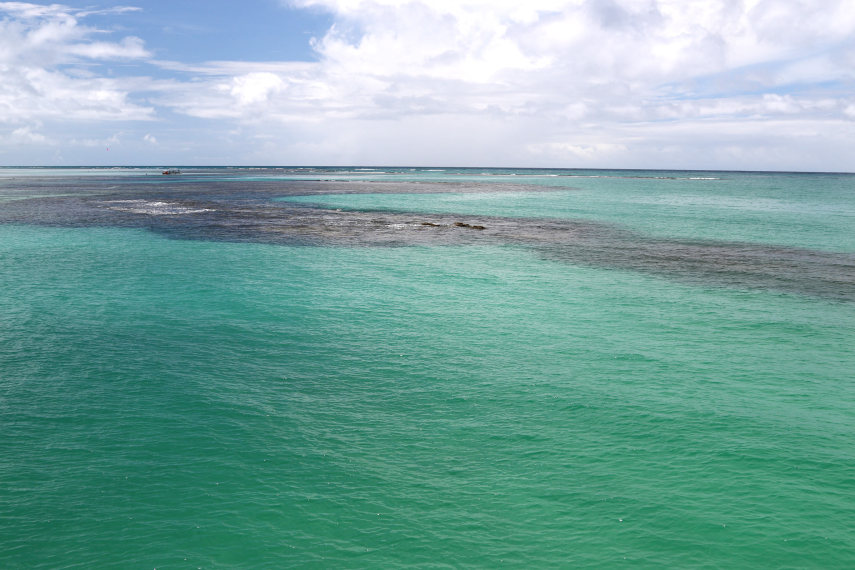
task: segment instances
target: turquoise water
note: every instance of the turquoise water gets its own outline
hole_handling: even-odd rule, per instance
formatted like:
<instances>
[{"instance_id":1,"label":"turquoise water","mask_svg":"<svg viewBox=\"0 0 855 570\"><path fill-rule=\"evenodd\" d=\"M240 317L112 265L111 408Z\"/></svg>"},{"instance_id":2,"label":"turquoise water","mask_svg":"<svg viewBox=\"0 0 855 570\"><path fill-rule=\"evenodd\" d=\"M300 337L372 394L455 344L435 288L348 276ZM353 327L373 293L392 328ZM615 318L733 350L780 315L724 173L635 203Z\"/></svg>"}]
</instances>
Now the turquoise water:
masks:
<instances>
[{"instance_id":1,"label":"turquoise water","mask_svg":"<svg viewBox=\"0 0 855 570\"><path fill-rule=\"evenodd\" d=\"M0 224L0 566L13 568L456 567L752 567L849 568L855 560L853 461L855 457L855 304L773 291L687 285L663 277L549 260L530 248L496 244L392 247L318 247L169 239L141 229ZM650 180L649 207L633 214L642 194L625 181L551 193L311 196L335 208L381 208L503 215L572 217L619 209L604 221L681 237L742 239L852 253L853 194L844 177L830 185L807 178L801 194L773 191L761 201L756 188L705 184L672 191ZM717 229L709 214L725 216L721 208L733 208L734 229ZM598 204L581 204L599 190ZM777 184L796 184L783 174Z\"/></svg>"},{"instance_id":2,"label":"turquoise water","mask_svg":"<svg viewBox=\"0 0 855 570\"><path fill-rule=\"evenodd\" d=\"M622 225L655 236L696 239L745 241L847 252L855 252L855 197L855 178L848 175L780 175L732 173L699 173L700 177L640 178L565 176L559 177L501 177L506 181L542 187L552 192L515 191L494 193L402 194L372 194L288 197L286 201L322 204L333 208L378 209L523 217L551 217L605 221Z\"/></svg>"}]
</instances>

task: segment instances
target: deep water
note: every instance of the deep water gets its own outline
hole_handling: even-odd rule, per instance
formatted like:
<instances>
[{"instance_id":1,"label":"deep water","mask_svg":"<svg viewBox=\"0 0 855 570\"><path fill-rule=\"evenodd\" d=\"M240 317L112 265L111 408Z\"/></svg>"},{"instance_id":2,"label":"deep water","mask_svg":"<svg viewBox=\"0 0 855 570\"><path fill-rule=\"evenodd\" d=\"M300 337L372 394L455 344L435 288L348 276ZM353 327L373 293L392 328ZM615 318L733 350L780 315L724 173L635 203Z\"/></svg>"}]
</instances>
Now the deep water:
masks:
<instances>
[{"instance_id":1,"label":"deep water","mask_svg":"<svg viewBox=\"0 0 855 570\"><path fill-rule=\"evenodd\" d=\"M855 175L563 171L186 169L180 177L145 176L146 172L7 172L0 194L0 566L12 568L457 567L747 567L850 568L854 561L855 465Z\"/></svg>"}]
</instances>

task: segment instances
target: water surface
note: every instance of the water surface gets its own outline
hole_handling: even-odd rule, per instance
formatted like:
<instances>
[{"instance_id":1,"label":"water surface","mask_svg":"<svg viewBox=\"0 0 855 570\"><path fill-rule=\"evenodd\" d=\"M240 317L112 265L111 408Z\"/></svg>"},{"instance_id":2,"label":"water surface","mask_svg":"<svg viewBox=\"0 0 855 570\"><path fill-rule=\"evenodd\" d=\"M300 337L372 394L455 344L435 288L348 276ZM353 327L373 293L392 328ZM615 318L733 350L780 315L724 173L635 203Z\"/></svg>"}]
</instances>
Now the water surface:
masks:
<instances>
[{"instance_id":1,"label":"water surface","mask_svg":"<svg viewBox=\"0 0 855 570\"><path fill-rule=\"evenodd\" d=\"M690 173L541 173L501 171L487 176L466 171L373 173L311 170L310 176L341 181L294 180L292 170L186 171L180 178L138 175L4 178L0 194L16 197L0 205L0 529L3 567L437 567L850 567L855 553L851 531L855 346L853 275L853 176L776 174Z\"/></svg>"}]
</instances>

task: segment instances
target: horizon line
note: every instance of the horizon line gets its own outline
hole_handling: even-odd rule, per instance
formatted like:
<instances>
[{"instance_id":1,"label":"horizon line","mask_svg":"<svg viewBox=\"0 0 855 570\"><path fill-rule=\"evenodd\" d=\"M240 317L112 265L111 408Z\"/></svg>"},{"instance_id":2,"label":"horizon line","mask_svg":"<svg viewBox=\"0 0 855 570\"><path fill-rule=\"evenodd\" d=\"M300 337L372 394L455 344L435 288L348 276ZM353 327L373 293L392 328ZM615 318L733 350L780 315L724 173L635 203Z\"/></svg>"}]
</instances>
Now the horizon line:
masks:
<instances>
[{"instance_id":1,"label":"horizon line","mask_svg":"<svg viewBox=\"0 0 855 570\"><path fill-rule=\"evenodd\" d=\"M675 172L720 172L743 173L812 174L835 174L848 175L855 174L855 171L774 170L756 170L701 168L637 168L595 167L537 167L515 166L459 166L437 165L406 165L400 166L369 164L329 165L318 165L306 164L302 165L250 164L193 165L191 164L166 166L162 164L116 164L108 165L80 164L78 165L0 165L0 169L159 169L177 168L190 169L354 169L436 169L461 170L530 170L553 171L621 171L631 172L646 171Z\"/></svg>"}]
</instances>

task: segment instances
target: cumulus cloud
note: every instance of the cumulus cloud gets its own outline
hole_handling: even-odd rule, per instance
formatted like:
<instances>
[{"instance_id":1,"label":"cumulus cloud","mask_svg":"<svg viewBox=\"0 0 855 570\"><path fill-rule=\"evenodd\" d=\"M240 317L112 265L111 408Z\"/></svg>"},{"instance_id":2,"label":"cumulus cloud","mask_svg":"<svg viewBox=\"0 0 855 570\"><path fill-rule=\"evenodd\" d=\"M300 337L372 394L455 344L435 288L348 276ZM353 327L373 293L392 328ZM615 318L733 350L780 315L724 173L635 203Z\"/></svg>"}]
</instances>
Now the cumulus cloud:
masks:
<instances>
[{"instance_id":1,"label":"cumulus cloud","mask_svg":"<svg viewBox=\"0 0 855 570\"><path fill-rule=\"evenodd\" d=\"M135 37L126 37L117 42L95 41L94 36L104 36L102 31L82 24L79 19L82 13L58 4L40 5L21 2L0 2L0 67L2 74L0 85L0 122L18 123L35 119L90 120L136 120L150 118L154 109L133 102L131 93L121 79L102 77L91 71L77 70L72 66L111 60L127 60L149 57L142 40Z\"/></svg>"},{"instance_id":2,"label":"cumulus cloud","mask_svg":"<svg viewBox=\"0 0 855 570\"><path fill-rule=\"evenodd\" d=\"M547 112L556 106L584 105L591 110L624 108L631 116L638 107L655 108L663 97L682 95L691 99L700 81L712 77L720 92L732 87L744 92L744 82L751 77L758 97L764 96L763 90L803 81L815 82L854 77L849 63L826 56L821 67L804 59L847 42L851 53L855 14L844 0L793 3L770 0L689 2L678 0L531 0L523 9L514 1L463 0L430 2L387 0L299 0L300 5L320 7L339 15L339 22L316 45L331 83L342 75L374 79L360 82L363 89L402 101L415 96L441 98L449 95L467 111L490 109L508 113Z\"/></svg>"},{"instance_id":3,"label":"cumulus cloud","mask_svg":"<svg viewBox=\"0 0 855 570\"><path fill-rule=\"evenodd\" d=\"M784 124L811 121L841 135L836 126L852 118L850 91L855 81L855 14L846 0L783 3L772 0L712 0L703 3L672 0L532 0L524 4L507 0L293 0L295 6L325 10L336 17L331 30L313 41L320 61L306 65L213 63L196 71L199 90L175 89L162 103L196 117L228 119L274 132L274 124L286 125L295 139L288 152L314 149L330 162L385 162L401 154L402 140L412 151L402 163L431 159L449 164L486 159L491 163L597 166L621 166L659 150L664 159L652 165L700 166L699 157L717 146L735 148L730 125L738 123L752 144L762 144L768 121ZM680 137L682 152L664 139L662 126L680 123L697 131L698 137ZM793 145L808 143L784 129L778 125L778 133ZM733 154L719 153L723 159L733 160Z\"/></svg>"},{"instance_id":4,"label":"cumulus cloud","mask_svg":"<svg viewBox=\"0 0 855 570\"><path fill-rule=\"evenodd\" d=\"M564 159L571 164L593 165L605 157L615 166L669 129L663 126L680 121L711 134L716 123L751 122L759 134L768 120L849 121L852 110L846 87L854 83L855 15L847 1L785 2L774 0L711 0L703 3L678 0L532 0L524 5L509 0L293 0L298 7L322 9L336 15L335 25L322 37L313 40L320 61L298 66L254 64L250 70L223 61L198 70L206 87L201 97L178 88L163 103L197 117L233 119L245 123L281 123L298 130L310 122L327 128L331 141L322 145L335 160L383 161L383 149L367 143L379 138L406 140L410 144L420 137L447 148L462 137L476 145L478 137L460 132L460 124L494 133L499 123L520 162ZM423 117L444 128L415 132L402 127L421 123ZM689 141L681 165L698 156L698 145ZM626 138L627 126L633 126L634 136ZM354 157L354 146L364 149ZM716 144L710 135L704 144ZM364 140L363 146L347 141Z\"/></svg>"},{"instance_id":5,"label":"cumulus cloud","mask_svg":"<svg viewBox=\"0 0 855 570\"><path fill-rule=\"evenodd\" d=\"M284 85L284 81L274 73L265 71L246 74L232 78L229 94L235 98L240 105L248 105L267 101L271 95L280 92Z\"/></svg>"},{"instance_id":6,"label":"cumulus cloud","mask_svg":"<svg viewBox=\"0 0 855 570\"><path fill-rule=\"evenodd\" d=\"M35 120L134 121L164 115L201 119L204 144L222 144L223 154L248 162L451 164L570 166L733 166L752 156L761 167L790 168L793 157L820 152L830 164L850 164L855 135L850 133L855 111L855 11L848 0L708 0L702 3L679 0L489 0L289 0L290 6L325 11L334 17L332 28L313 40L316 62L213 61L197 64L153 60L142 39L130 36L113 40L83 22L90 13L62 6L0 1L0 65L5 73L0 88L0 121L22 127ZM108 76L96 65L112 61L146 61L170 72L169 80L152 81ZM114 13L133 18L133 8L115 8Z\"/></svg>"}]
</instances>

